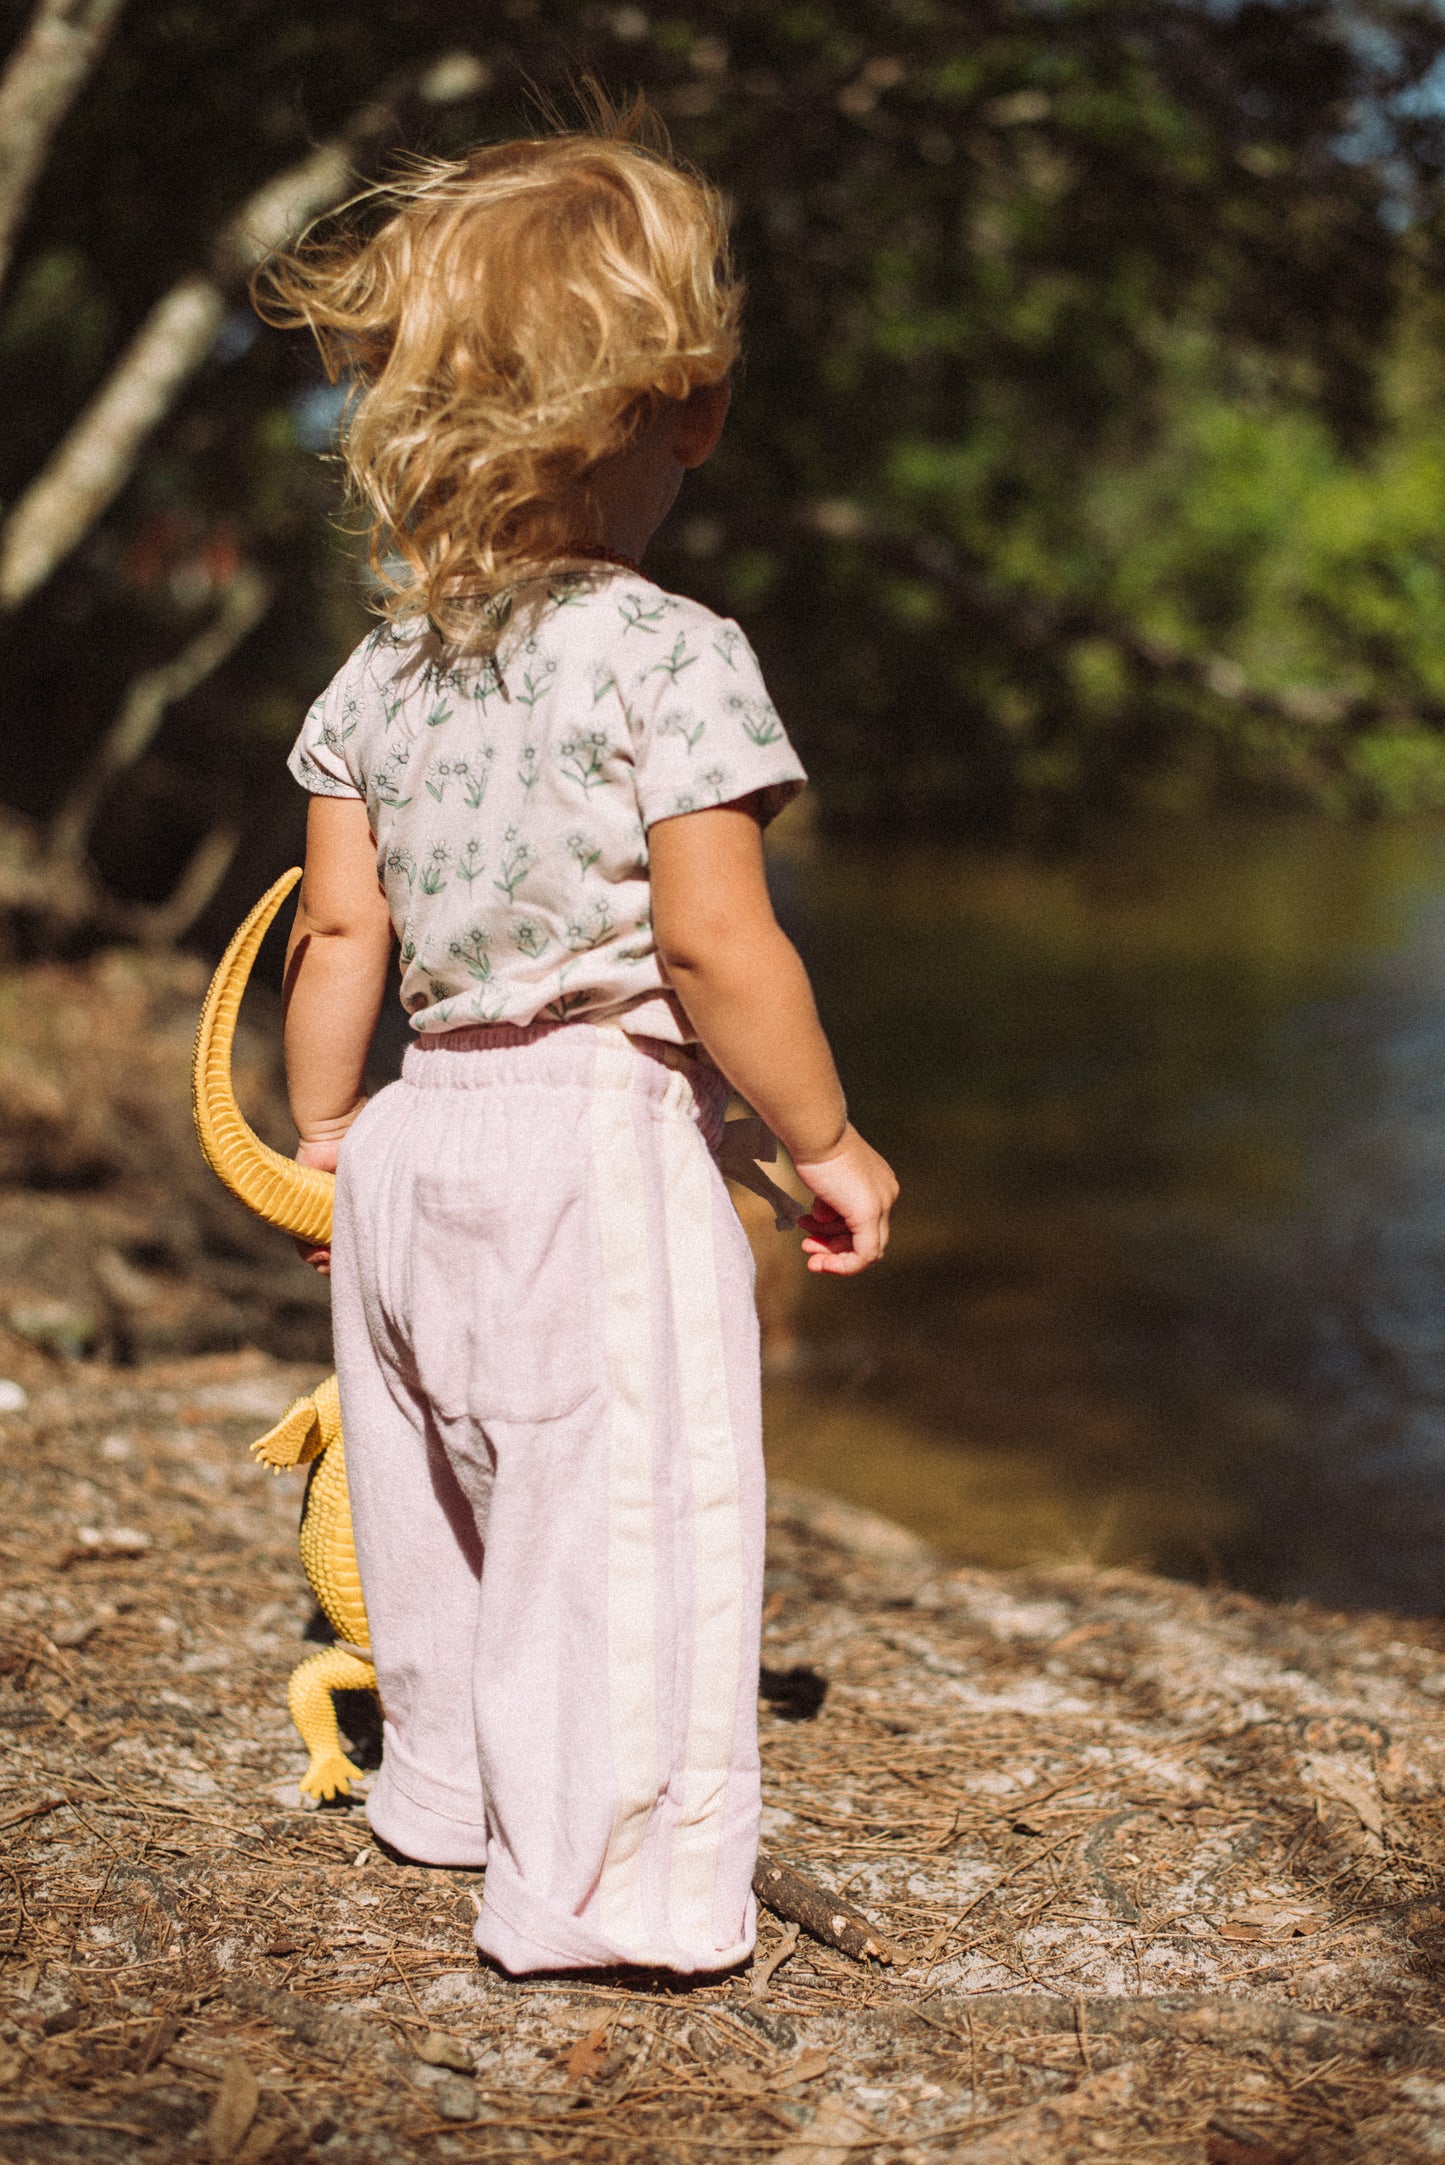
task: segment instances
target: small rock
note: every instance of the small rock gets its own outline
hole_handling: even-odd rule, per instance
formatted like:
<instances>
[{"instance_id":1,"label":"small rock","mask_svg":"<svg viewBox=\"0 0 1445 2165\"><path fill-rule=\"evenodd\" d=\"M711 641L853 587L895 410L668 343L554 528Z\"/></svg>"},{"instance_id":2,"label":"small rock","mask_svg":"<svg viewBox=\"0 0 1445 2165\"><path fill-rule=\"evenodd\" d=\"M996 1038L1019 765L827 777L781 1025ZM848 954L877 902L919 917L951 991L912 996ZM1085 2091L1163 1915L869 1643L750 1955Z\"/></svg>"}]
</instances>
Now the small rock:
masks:
<instances>
[{"instance_id":1,"label":"small rock","mask_svg":"<svg viewBox=\"0 0 1445 2165\"><path fill-rule=\"evenodd\" d=\"M470 2047L462 2040L450 2034L437 2030L431 2030L413 2047L417 2057L429 2066L451 2069L464 2076L475 2073L475 2057Z\"/></svg>"},{"instance_id":2,"label":"small rock","mask_svg":"<svg viewBox=\"0 0 1445 2165\"><path fill-rule=\"evenodd\" d=\"M58 1648L64 1650L75 1650L83 1646L107 1623L114 1621L116 1611L107 1607L99 1610L89 1617L77 1620L57 1627L51 1634L52 1643Z\"/></svg>"},{"instance_id":3,"label":"small rock","mask_svg":"<svg viewBox=\"0 0 1445 2165\"><path fill-rule=\"evenodd\" d=\"M0 1378L0 1414L15 1414L23 1412L28 1405L28 1394L19 1383L9 1379Z\"/></svg>"},{"instance_id":4,"label":"small rock","mask_svg":"<svg viewBox=\"0 0 1445 2165\"><path fill-rule=\"evenodd\" d=\"M476 2118L478 2101L474 2085L458 2076L451 2075L439 2082L432 2093L432 2103L439 2114L446 2119L457 2121L468 2121Z\"/></svg>"},{"instance_id":5,"label":"small rock","mask_svg":"<svg viewBox=\"0 0 1445 2165\"><path fill-rule=\"evenodd\" d=\"M76 1359L94 1343L98 1330L95 1316L85 1308L61 1300L37 1299L13 1305L8 1311L7 1319L11 1328L21 1337L70 1359Z\"/></svg>"},{"instance_id":6,"label":"small rock","mask_svg":"<svg viewBox=\"0 0 1445 2165\"><path fill-rule=\"evenodd\" d=\"M0 2045L0 2089L8 2087L18 2079L25 2065L25 2056L12 2045Z\"/></svg>"},{"instance_id":7,"label":"small rock","mask_svg":"<svg viewBox=\"0 0 1445 2165\"><path fill-rule=\"evenodd\" d=\"M150 1536L138 1530L124 1527L103 1529L92 1527L79 1527L76 1532L76 1547L79 1554L107 1557L134 1557L147 1553L152 1545Z\"/></svg>"}]
</instances>

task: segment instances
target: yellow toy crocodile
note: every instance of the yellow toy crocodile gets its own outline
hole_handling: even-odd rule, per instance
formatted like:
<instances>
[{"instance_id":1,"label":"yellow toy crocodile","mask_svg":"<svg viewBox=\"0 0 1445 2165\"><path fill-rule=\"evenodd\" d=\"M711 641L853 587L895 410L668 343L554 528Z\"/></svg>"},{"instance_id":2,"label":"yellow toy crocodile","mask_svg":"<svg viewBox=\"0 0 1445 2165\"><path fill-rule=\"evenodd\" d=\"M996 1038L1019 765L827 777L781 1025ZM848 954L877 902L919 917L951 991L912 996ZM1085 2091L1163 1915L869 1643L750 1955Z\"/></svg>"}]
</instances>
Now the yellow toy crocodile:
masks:
<instances>
[{"instance_id":1,"label":"yellow toy crocodile","mask_svg":"<svg viewBox=\"0 0 1445 2165\"><path fill-rule=\"evenodd\" d=\"M252 1446L253 1457L275 1470L310 1464L298 1545L307 1579L338 1639L301 1662L289 1680L289 1708L311 1758L300 1788L320 1800L346 1794L362 1773L343 1752L331 1692L377 1689L354 1546L336 1377L292 1405L275 1427ZM278 910L301 876L298 867L277 881L243 923L216 969L202 1012L193 1059L193 1107L201 1150L221 1181L264 1220L309 1243L326 1243L331 1231L333 1176L287 1159L257 1139L239 1110L231 1080L231 1056L237 1016L256 953Z\"/></svg>"},{"instance_id":2,"label":"yellow toy crocodile","mask_svg":"<svg viewBox=\"0 0 1445 2165\"><path fill-rule=\"evenodd\" d=\"M300 1788L318 1799L347 1794L361 1773L343 1751L330 1693L339 1689L377 1690L353 1536L336 1377L290 1407L275 1428L252 1445L253 1456L275 1470L311 1464L298 1543L308 1582L338 1639L297 1666L289 1682L289 1709L311 1757ZM232 1049L239 1008L256 954L282 903L302 876L296 867L271 886L235 934L211 981L200 1019L193 1060L193 1108L202 1154L224 1185L268 1223L310 1244L326 1244L332 1231L333 1175L301 1165L262 1143L245 1121L235 1097L231 1071ZM804 1206L768 1179L757 1161L774 1162L778 1143L760 1120L751 1118L728 1121L717 1161L727 1177L767 1200L780 1230L795 1224Z\"/></svg>"}]
</instances>

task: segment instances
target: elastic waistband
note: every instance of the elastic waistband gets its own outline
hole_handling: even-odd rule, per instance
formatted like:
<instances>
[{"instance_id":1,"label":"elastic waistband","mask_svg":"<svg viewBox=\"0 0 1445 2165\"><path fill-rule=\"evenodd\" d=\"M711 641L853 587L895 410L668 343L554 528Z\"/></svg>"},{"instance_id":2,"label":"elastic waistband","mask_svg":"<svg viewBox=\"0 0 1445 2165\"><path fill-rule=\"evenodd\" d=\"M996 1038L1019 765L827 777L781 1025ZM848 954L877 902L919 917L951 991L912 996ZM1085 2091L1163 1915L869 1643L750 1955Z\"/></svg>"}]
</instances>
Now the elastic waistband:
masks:
<instances>
[{"instance_id":1,"label":"elastic waistband","mask_svg":"<svg viewBox=\"0 0 1445 2165\"><path fill-rule=\"evenodd\" d=\"M705 1057L661 1040L630 1036L615 1025L581 1022L480 1026L421 1036L405 1051L401 1080L413 1088L470 1090L526 1086L618 1089L640 1096L660 1107L674 1107L698 1120L712 1145L719 1134L731 1091L728 1083Z\"/></svg>"}]
</instances>

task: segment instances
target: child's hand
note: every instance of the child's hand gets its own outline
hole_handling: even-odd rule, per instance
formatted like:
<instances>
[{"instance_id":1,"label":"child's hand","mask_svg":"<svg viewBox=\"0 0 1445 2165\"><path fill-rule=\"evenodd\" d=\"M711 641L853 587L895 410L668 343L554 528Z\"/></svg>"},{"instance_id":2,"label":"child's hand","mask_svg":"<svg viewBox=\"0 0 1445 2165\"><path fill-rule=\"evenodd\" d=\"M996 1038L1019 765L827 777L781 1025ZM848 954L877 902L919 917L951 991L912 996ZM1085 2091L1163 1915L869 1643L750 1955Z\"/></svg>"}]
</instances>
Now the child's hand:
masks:
<instances>
[{"instance_id":1,"label":"child's hand","mask_svg":"<svg viewBox=\"0 0 1445 2165\"><path fill-rule=\"evenodd\" d=\"M335 1173L337 1164L339 1141L335 1139L309 1141L302 1139L295 1154L298 1162L324 1171ZM298 1253L307 1264L321 1275L330 1276L331 1246L317 1246L298 1239L295 1244Z\"/></svg>"},{"instance_id":2,"label":"child's hand","mask_svg":"<svg viewBox=\"0 0 1445 2165\"><path fill-rule=\"evenodd\" d=\"M821 1161L794 1161L799 1176L814 1193L814 1206L799 1222L807 1236L803 1243L810 1271L834 1274L855 1274L881 1258L888 1244L890 1212L900 1190L889 1164L849 1125L837 1150Z\"/></svg>"}]
</instances>

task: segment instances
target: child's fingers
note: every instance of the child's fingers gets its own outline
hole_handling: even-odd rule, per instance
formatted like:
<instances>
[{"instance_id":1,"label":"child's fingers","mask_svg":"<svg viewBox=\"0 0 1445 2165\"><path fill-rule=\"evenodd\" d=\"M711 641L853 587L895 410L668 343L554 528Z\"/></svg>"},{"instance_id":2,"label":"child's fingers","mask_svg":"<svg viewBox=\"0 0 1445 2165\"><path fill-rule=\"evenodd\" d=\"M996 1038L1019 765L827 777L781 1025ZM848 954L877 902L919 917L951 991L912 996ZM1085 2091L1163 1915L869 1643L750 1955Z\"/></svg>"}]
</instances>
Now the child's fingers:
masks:
<instances>
[{"instance_id":1,"label":"child's fingers","mask_svg":"<svg viewBox=\"0 0 1445 2165\"><path fill-rule=\"evenodd\" d=\"M330 1276L331 1249L329 1245L319 1246L301 1239L296 1239L294 1244L298 1254L305 1263L321 1275Z\"/></svg>"},{"instance_id":2,"label":"child's fingers","mask_svg":"<svg viewBox=\"0 0 1445 2165\"><path fill-rule=\"evenodd\" d=\"M851 1227L841 1223L821 1229L802 1243L811 1270L822 1270L837 1274L851 1274L866 1268L881 1258L887 1244L887 1218L883 1217Z\"/></svg>"}]
</instances>

